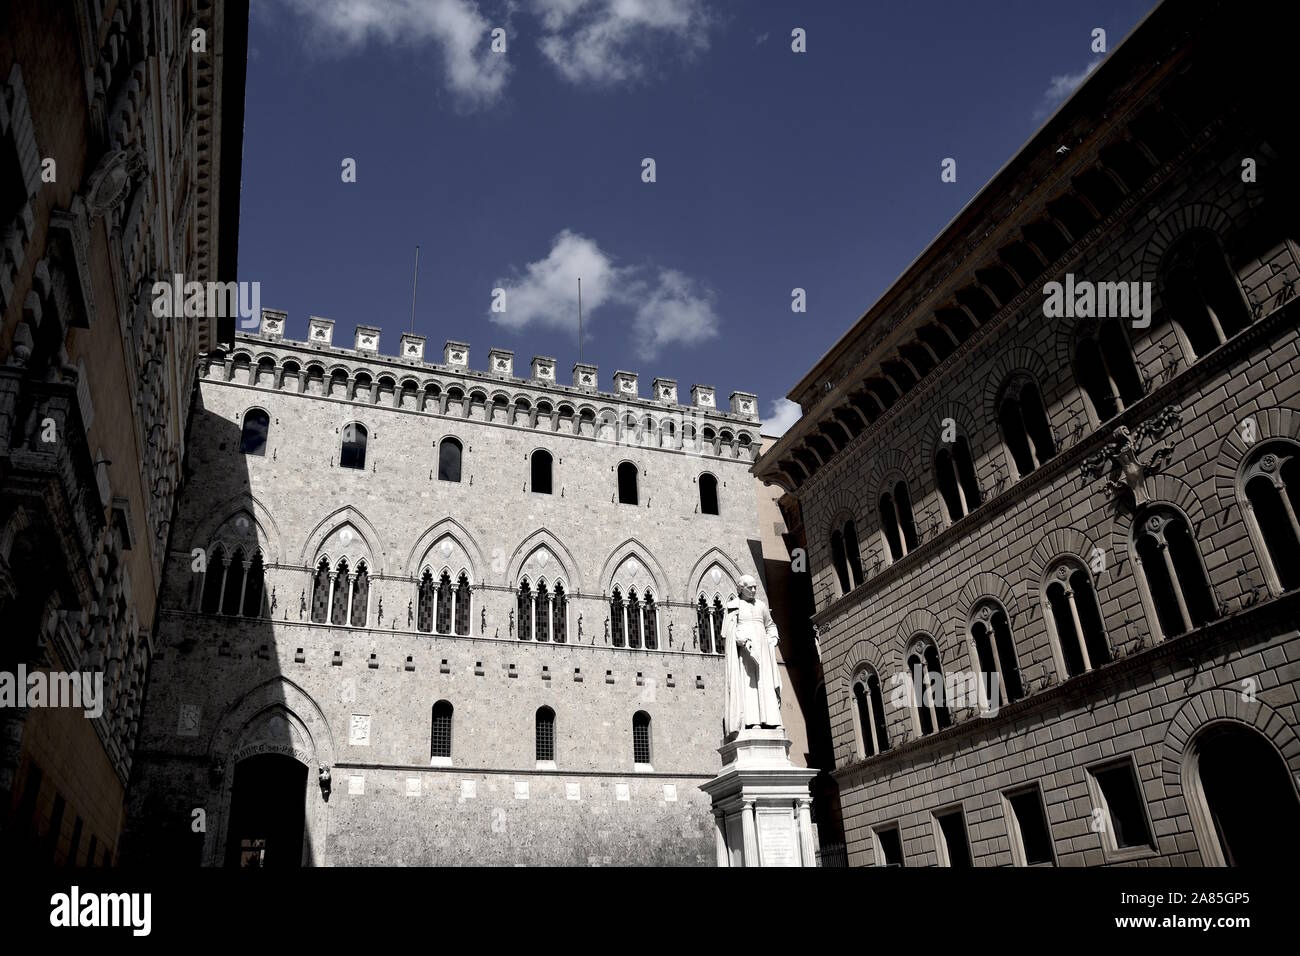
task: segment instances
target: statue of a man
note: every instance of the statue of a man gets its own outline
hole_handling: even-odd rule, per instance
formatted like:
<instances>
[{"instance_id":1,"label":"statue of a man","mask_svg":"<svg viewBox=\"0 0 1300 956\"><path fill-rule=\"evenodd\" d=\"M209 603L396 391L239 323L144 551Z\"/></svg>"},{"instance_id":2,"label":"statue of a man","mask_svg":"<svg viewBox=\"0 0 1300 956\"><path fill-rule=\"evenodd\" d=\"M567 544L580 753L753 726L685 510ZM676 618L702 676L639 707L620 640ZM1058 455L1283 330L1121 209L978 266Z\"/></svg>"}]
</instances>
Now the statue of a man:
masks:
<instances>
[{"instance_id":1,"label":"statue of a man","mask_svg":"<svg viewBox=\"0 0 1300 956\"><path fill-rule=\"evenodd\" d=\"M757 582L751 575L743 575L738 583L739 597L728 602L722 632L725 649L725 697L724 732L726 739L747 727L780 728L782 724L780 709L780 679L776 656L778 633L766 604L756 598Z\"/></svg>"}]
</instances>

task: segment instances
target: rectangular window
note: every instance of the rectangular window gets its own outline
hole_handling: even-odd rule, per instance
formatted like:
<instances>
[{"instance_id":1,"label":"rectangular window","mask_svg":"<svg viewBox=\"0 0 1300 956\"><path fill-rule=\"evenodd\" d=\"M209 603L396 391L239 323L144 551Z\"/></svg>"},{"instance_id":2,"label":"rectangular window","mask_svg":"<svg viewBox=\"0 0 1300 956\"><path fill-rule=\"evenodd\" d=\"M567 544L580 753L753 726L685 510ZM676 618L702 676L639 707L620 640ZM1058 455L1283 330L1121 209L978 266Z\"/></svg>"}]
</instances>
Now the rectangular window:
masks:
<instances>
[{"instance_id":1,"label":"rectangular window","mask_svg":"<svg viewBox=\"0 0 1300 956\"><path fill-rule=\"evenodd\" d=\"M1135 766L1130 758L1089 770L1089 789L1094 801L1093 828L1102 827L1103 847L1108 851L1126 856L1155 849L1151 828Z\"/></svg>"},{"instance_id":2,"label":"rectangular window","mask_svg":"<svg viewBox=\"0 0 1300 956\"><path fill-rule=\"evenodd\" d=\"M1004 795L1004 808L1014 861L1018 866L1055 865L1051 833L1043 802L1040 788L1036 785Z\"/></svg>"},{"instance_id":3,"label":"rectangular window","mask_svg":"<svg viewBox=\"0 0 1300 956\"><path fill-rule=\"evenodd\" d=\"M959 806L934 813L936 844L940 865L956 868L969 868L973 866L968 840L963 810Z\"/></svg>"},{"instance_id":4,"label":"rectangular window","mask_svg":"<svg viewBox=\"0 0 1300 956\"><path fill-rule=\"evenodd\" d=\"M903 867L905 865L899 827L896 825L875 831L876 843L876 865L881 866Z\"/></svg>"}]
</instances>

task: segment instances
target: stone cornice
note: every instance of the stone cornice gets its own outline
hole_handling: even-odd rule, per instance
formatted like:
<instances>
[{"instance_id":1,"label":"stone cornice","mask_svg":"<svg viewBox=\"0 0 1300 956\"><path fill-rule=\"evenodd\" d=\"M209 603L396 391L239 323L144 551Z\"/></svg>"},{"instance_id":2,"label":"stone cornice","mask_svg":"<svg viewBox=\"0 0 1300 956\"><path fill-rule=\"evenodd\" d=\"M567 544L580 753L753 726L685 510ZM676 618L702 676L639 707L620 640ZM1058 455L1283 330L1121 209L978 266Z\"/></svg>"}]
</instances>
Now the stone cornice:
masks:
<instances>
[{"instance_id":1,"label":"stone cornice","mask_svg":"<svg viewBox=\"0 0 1300 956\"><path fill-rule=\"evenodd\" d=\"M867 443L894 422L904 409L926 395L1015 317L1034 296L1043 294L1035 280L1027 285L919 381L795 489L796 495L818 486L817 482L855 446ZM907 330L907 320L914 314L927 311L920 305L933 306L944 294L951 295L954 290L945 286L935 292L897 321L846 376L757 460L753 470L760 479L775 480L781 459L787 457L804 437L813 433L824 423L829 412L848 401L848 395L877 372L885 355L878 350L888 334L900 329ZM1189 160L1215 141L1226 123L1219 117L1206 127L1177 156L1152 173L1139 189L1129 193L1109 214L1073 243L1035 278L1063 274L1104 236L1109 234L1186 167Z\"/></svg>"}]
</instances>

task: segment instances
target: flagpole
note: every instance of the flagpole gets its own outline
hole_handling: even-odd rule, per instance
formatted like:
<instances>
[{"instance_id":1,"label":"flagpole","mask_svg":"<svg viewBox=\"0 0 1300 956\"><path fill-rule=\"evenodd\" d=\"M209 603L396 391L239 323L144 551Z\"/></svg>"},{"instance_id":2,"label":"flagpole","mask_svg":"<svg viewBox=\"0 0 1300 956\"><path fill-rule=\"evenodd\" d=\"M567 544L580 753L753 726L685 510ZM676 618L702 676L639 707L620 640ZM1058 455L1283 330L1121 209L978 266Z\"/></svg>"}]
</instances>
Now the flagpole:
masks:
<instances>
[{"instance_id":1,"label":"flagpole","mask_svg":"<svg viewBox=\"0 0 1300 956\"><path fill-rule=\"evenodd\" d=\"M579 276L578 281L578 360L580 365L582 360L582 315L581 292L581 279Z\"/></svg>"},{"instance_id":2,"label":"flagpole","mask_svg":"<svg viewBox=\"0 0 1300 956\"><path fill-rule=\"evenodd\" d=\"M419 251L419 246L417 243L415 255L415 270L413 286L413 292L411 316L411 334L414 334L414 323L416 304L416 298L418 290L418 273Z\"/></svg>"}]
</instances>

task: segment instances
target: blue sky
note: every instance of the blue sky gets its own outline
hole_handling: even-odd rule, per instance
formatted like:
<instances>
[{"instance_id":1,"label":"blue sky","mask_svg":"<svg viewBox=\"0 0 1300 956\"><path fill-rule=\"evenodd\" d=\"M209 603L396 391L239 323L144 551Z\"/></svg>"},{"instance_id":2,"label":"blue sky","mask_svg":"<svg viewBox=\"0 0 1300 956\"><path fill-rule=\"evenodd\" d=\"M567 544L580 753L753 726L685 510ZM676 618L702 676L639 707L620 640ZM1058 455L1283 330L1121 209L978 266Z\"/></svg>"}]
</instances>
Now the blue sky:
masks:
<instances>
[{"instance_id":1,"label":"blue sky","mask_svg":"<svg viewBox=\"0 0 1300 956\"><path fill-rule=\"evenodd\" d=\"M335 343L349 346L356 323L380 326L382 352L395 355L400 333L410 328L414 246L421 246L415 331L428 337L426 356L438 361L447 338L471 343L471 366L485 369L488 347L513 348L519 375L537 353L558 358L564 382L578 356L576 276L583 279L584 361L598 363L604 389L616 368L640 372L644 396L654 376L675 378L683 400L694 383L756 393L777 430L792 419L782 397L1033 132L1101 57L1090 50L1094 28L1104 28L1112 49L1153 5L1152 0L1020 0L1016 2L810 0L254 0L251 26L240 228L240 279L260 281L262 305L289 311L289 337L304 339L309 313L335 319ZM957 159L957 183L940 182L943 158ZM807 313L790 311L795 287L806 289ZM806 53L793 53L791 32L805 30ZM342 181L344 159L356 161L356 182ZM491 51L495 28L505 30L505 53ZM654 159L656 182L641 181L645 158ZM494 289L504 289L505 312L491 312Z\"/></svg>"}]
</instances>

